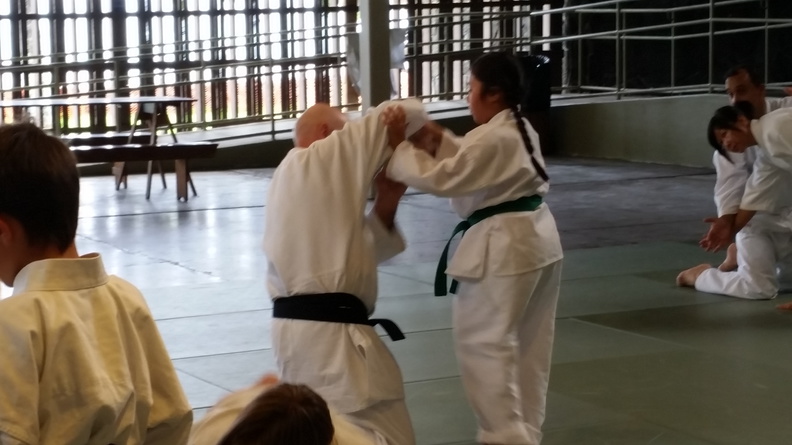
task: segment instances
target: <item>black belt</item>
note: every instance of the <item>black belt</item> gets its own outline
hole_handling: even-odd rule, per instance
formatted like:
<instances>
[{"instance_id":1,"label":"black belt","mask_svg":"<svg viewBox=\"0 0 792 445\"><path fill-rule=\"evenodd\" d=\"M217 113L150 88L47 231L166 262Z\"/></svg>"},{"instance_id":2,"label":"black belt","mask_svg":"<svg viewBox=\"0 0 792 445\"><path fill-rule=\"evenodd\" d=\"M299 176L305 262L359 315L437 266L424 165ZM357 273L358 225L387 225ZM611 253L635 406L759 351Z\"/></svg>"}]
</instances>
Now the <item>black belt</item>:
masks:
<instances>
[{"instance_id":1,"label":"black belt","mask_svg":"<svg viewBox=\"0 0 792 445\"><path fill-rule=\"evenodd\" d=\"M396 324L388 319L368 318L368 310L361 300L353 295L345 293L327 293L323 294L313 294L297 295L275 299L273 303L273 318L304 320L350 324L357 324L373 326L378 325L382 326L390 338L394 341L403 340L405 336Z\"/></svg>"}]
</instances>

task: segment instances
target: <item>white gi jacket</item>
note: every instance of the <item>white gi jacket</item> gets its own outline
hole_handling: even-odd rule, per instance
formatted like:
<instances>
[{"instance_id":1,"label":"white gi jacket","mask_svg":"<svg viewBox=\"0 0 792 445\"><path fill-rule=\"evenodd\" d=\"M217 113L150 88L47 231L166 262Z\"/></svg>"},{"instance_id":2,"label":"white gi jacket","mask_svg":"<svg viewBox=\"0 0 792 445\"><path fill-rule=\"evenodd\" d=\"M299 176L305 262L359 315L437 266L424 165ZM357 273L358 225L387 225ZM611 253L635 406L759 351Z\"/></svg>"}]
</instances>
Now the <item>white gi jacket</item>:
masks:
<instances>
[{"instance_id":1,"label":"white gi jacket","mask_svg":"<svg viewBox=\"0 0 792 445\"><path fill-rule=\"evenodd\" d=\"M756 161L753 172L747 182L744 195L739 208L784 216L784 220L778 223L788 229L792 229L792 222L788 218L792 210L792 145L792 108L783 108L764 115L759 119L751 121L750 129L758 143L756 147Z\"/></svg>"},{"instance_id":2,"label":"white gi jacket","mask_svg":"<svg viewBox=\"0 0 792 445\"><path fill-rule=\"evenodd\" d=\"M255 385L227 396L219 402L198 422L193 426L188 445L216 445L229 430L243 410L259 395L266 389L269 385ZM351 424L341 415L334 411L331 406L330 413L335 432L335 440L334 445L385 445L384 439L378 438L376 433L366 431Z\"/></svg>"},{"instance_id":3,"label":"white gi jacket","mask_svg":"<svg viewBox=\"0 0 792 445\"><path fill-rule=\"evenodd\" d=\"M380 120L380 112L393 102L385 102L368 114L306 148L296 148L289 151L273 175L267 199L264 250L268 260L268 289L273 298L293 295L338 292L350 293L361 299L372 314L375 307L377 291L376 263L391 257L405 249L404 241L398 232L389 233L374 215L364 218L368 193L373 177L393 153L387 143L387 134ZM408 130L413 132L421 127L413 125Z\"/></svg>"},{"instance_id":4,"label":"white gi jacket","mask_svg":"<svg viewBox=\"0 0 792 445\"><path fill-rule=\"evenodd\" d=\"M56 259L36 261L23 268L15 278L12 296L0 301L0 356L3 360L0 370L0 444L55 445L129 445L146 444L177 445L186 443L192 421L192 413L152 316L140 292L125 280L106 274L99 254L90 254L77 259Z\"/></svg>"},{"instance_id":5,"label":"white gi jacket","mask_svg":"<svg viewBox=\"0 0 792 445\"><path fill-rule=\"evenodd\" d=\"M375 309L377 293L377 263L404 250L404 240L397 230L389 232L374 214L365 217L367 197L372 179L392 153L387 143L387 134L379 114L387 106L386 102L370 113L306 148L295 148L289 152L274 173L267 200L264 251L268 259L267 286L273 299L303 294L348 293L361 299L371 314ZM343 414L362 410L380 401L404 399L404 395L400 372L388 349L369 326L347 324L275 319L273 323L273 346L282 380L308 384ZM282 333L283 322L299 322L300 327ZM407 126L414 132L419 126Z\"/></svg>"},{"instance_id":6,"label":"white gi jacket","mask_svg":"<svg viewBox=\"0 0 792 445\"><path fill-rule=\"evenodd\" d=\"M744 153L728 153L732 163L715 151L713 155L713 163L716 169L716 184L714 190L714 198L719 216L736 213L740 206L748 179L752 172L754 164L757 158L756 146L748 148ZM778 109L792 107L792 96L783 98L774 98L766 99L766 109L768 113Z\"/></svg>"},{"instance_id":7,"label":"white gi jacket","mask_svg":"<svg viewBox=\"0 0 792 445\"><path fill-rule=\"evenodd\" d=\"M416 148L407 140L397 148L388 165L388 174L391 178L432 194L451 197L451 205L460 217L467 218L475 211L497 204L536 194L544 197L550 186L536 173L510 110L503 110L486 123L470 131L460 141L446 136L434 157ZM463 237L447 269L449 275L460 278L480 279L487 273L499 276L516 275L535 270L562 259L563 255L555 221L547 205L543 203L535 211L499 214L485 219L469 229ZM528 122L524 120L531 141L535 149L533 156L544 166L538 136Z\"/></svg>"}]
</instances>

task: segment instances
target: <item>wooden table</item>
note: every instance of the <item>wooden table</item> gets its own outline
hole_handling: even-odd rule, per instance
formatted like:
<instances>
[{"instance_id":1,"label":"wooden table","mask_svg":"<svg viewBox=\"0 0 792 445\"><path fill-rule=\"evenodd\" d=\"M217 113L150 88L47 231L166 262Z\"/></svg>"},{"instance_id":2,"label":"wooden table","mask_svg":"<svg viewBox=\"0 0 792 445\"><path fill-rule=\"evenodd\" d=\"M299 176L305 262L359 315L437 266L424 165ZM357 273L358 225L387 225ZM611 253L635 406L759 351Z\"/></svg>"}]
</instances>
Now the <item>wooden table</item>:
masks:
<instances>
[{"instance_id":1,"label":"wooden table","mask_svg":"<svg viewBox=\"0 0 792 445\"><path fill-rule=\"evenodd\" d=\"M196 101L194 98L170 96L123 96L96 98L74 97L57 97L27 98L22 98L6 100L0 100L0 108L11 108L50 107L54 109L70 106L81 106L138 105L138 110L133 125L133 131L139 120L146 114L151 114L155 116L154 123L157 123L158 115L162 115L169 130L173 135L173 128L164 111L169 106L175 106ZM59 113L55 112L53 116L53 130L56 136L60 136L61 130L58 120Z\"/></svg>"},{"instance_id":2,"label":"wooden table","mask_svg":"<svg viewBox=\"0 0 792 445\"><path fill-rule=\"evenodd\" d=\"M139 127L138 122L146 122L150 136L149 144L153 146L157 145L157 128L165 126L174 143L178 142L173 126L167 115L167 107L193 102L197 99L187 97L167 96L117 96L100 98L70 97L20 98L8 100L0 100L0 108L12 108L49 107L53 108L53 131L56 136L60 136L61 132L58 109L70 106L81 106L138 105L136 114L133 121L128 142L132 142L132 138ZM127 177L126 162L116 162L113 167L113 172L116 179L116 190L123 183L126 189ZM153 161L148 162L148 176L146 198L150 197ZM162 180L163 188L167 188L161 163L157 160ZM189 185L194 195L197 195L193 181L188 177ZM178 194L178 199L187 199L186 192Z\"/></svg>"}]
</instances>

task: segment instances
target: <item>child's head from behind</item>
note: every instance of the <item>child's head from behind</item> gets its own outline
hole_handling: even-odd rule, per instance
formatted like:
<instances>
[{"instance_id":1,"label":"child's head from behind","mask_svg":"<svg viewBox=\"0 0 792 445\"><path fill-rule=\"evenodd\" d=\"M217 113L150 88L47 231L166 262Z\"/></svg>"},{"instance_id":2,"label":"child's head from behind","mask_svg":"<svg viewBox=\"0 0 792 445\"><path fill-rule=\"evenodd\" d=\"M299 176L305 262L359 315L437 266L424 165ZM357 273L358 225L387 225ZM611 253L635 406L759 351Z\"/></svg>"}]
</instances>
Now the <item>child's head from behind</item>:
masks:
<instances>
[{"instance_id":1,"label":"child's head from behind","mask_svg":"<svg viewBox=\"0 0 792 445\"><path fill-rule=\"evenodd\" d=\"M76 232L79 203L79 176L74 155L59 139L48 135L31 123L19 123L8 125L0 125L0 279L8 285L12 285L14 277L28 263L47 256L51 253L62 254L72 246Z\"/></svg>"},{"instance_id":2,"label":"child's head from behind","mask_svg":"<svg viewBox=\"0 0 792 445\"><path fill-rule=\"evenodd\" d=\"M264 391L241 413L232 427L217 445L277 445L281 444L298 445L330 445L333 441L334 429L328 406L324 399L307 386L284 383L280 383Z\"/></svg>"},{"instance_id":3,"label":"child's head from behind","mask_svg":"<svg viewBox=\"0 0 792 445\"><path fill-rule=\"evenodd\" d=\"M471 113L476 123L481 124L488 122L494 115L506 108L516 108L521 102L525 93L522 72L519 62L514 56L506 52L489 52L476 59L471 66L470 89L468 95L468 101Z\"/></svg>"}]
</instances>

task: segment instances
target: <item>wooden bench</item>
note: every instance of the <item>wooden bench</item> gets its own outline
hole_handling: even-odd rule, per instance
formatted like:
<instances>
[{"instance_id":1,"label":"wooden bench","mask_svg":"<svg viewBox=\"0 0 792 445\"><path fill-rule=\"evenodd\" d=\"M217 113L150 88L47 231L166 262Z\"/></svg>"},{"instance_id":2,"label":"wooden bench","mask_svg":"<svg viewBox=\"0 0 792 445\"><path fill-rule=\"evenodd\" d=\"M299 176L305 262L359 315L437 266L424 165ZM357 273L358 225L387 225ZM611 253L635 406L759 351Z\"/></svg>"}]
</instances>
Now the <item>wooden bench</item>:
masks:
<instances>
[{"instance_id":1,"label":"wooden bench","mask_svg":"<svg viewBox=\"0 0 792 445\"><path fill-rule=\"evenodd\" d=\"M152 161L175 160L175 166L177 189L177 199L188 201L188 185L192 188L193 194L197 195L195 188L190 176L188 161L194 158L210 158L214 156L217 150L218 144L206 142L190 142L186 143L158 144L156 145L144 144L72 145L71 149L76 158L78 163L102 163L106 162L121 163L135 161ZM113 172L116 179L117 189L125 174L123 168L114 167ZM151 186L152 163L149 162L146 198L149 199Z\"/></svg>"},{"instance_id":2,"label":"wooden bench","mask_svg":"<svg viewBox=\"0 0 792 445\"><path fill-rule=\"evenodd\" d=\"M132 144L153 145L156 143L156 136L148 132L135 131L137 132L121 132L90 134L68 134L60 137L68 146L85 146L122 145ZM115 163L113 169L114 174L116 177L116 190L119 190L122 183L127 189L127 180L126 167L121 163ZM163 189L167 187L163 166L161 161L156 161L162 183ZM151 171L151 165L149 165L149 171ZM155 161L149 160L150 164Z\"/></svg>"},{"instance_id":3,"label":"wooden bench","mask_svg":"<svg viewBox=\"0 0 792 445\"><path fill-rule=\"evenodd\" d=\"M89 146L112 145L139 144L145 145L152 143L152 135L147 132L135 132L134 134L129 132L118 132L114 133L86 134L72 134L61 136L61 138L68 146Z\"/></svg>"}]
</instances>

